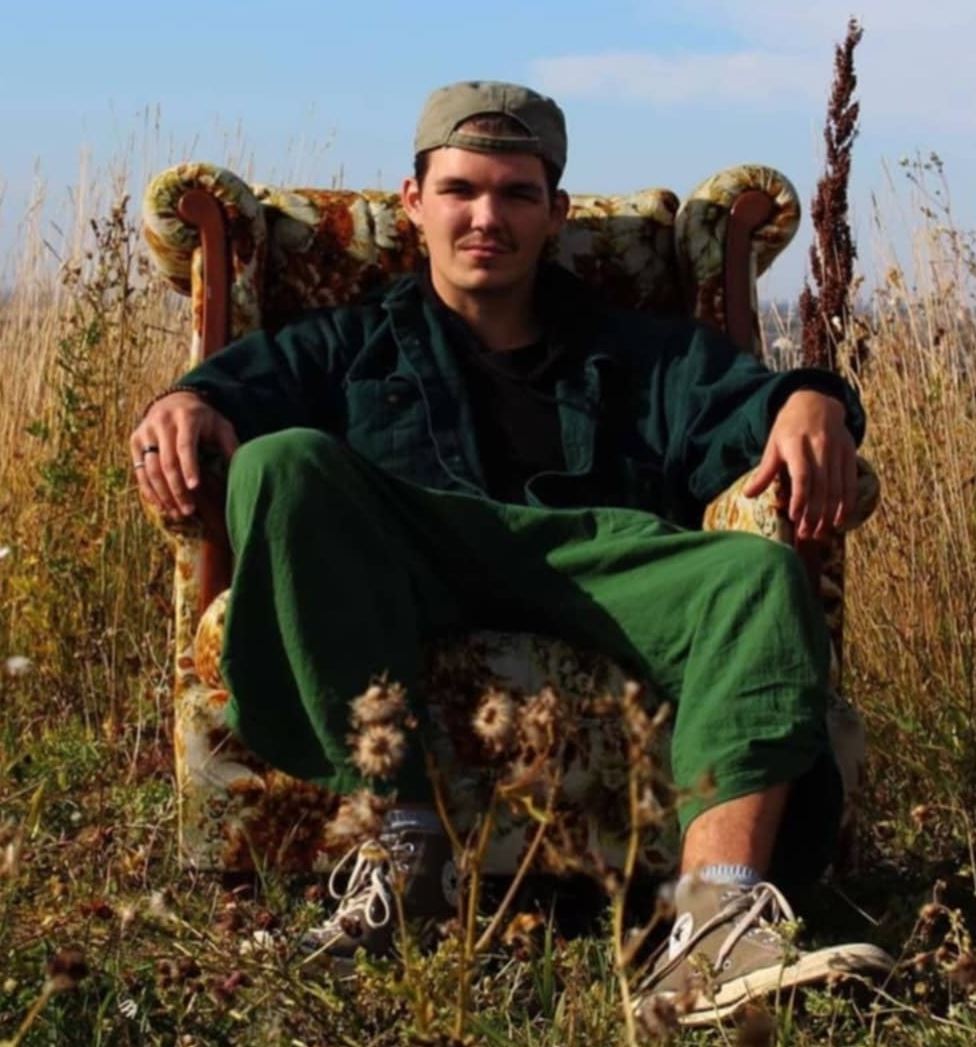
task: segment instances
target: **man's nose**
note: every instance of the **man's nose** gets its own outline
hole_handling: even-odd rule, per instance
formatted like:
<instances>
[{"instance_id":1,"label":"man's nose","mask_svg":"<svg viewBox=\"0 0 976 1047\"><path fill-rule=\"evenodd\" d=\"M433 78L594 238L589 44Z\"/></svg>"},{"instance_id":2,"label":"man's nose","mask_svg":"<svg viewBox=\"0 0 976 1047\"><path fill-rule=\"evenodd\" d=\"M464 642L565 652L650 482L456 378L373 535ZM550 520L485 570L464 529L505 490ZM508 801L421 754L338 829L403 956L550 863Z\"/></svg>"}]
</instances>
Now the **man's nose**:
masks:
<instances>
[{"instance_id":1,"label":"man's nose","mask_svg":"<svg viewBox=\"0 0 976 1047\"><path fill-rule=\"evenodd\" d=\"M489 192L478 195L473 204L472 217L472 225L476 228L490 228L497 227L501 222L501 211L497 197Z\"/></svg>"}]
</instances>

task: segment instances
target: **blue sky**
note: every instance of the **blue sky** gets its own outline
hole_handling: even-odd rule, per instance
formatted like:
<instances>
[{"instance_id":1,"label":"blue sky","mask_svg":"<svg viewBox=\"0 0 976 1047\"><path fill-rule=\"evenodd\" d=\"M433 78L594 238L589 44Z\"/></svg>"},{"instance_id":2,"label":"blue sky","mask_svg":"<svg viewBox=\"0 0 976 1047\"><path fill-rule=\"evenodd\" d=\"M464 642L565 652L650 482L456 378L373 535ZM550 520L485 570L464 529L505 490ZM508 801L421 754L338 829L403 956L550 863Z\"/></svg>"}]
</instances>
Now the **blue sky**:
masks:
<instances>
[{"instance_id":1,"label":"blue sky","mask_svg":"<svg viewBox=\"0 0 976 1047\"><path fill-rule=\"evenodd\" d=\"M564 182L569 191L620 191L665 184L683 195L705 176L736 162L757 161L777 166L795 182L806 205L821 167L820 134L835 41L842 38L849 13L861 17L867 34L858 52L863 127L855 156L853 207L864 268L873 271L871 193L886 195L885 162L898 186L906 184L898 159L935 150L946 163L959 223L976 227L976 68L970 55L976 35L976 4L969 0L862 0L858 10L836 0L791 5L778 0L634 0L449 3L438 0L357 4L292 0L282 7L252 0L169 1L160 5L39 0L9 6L0 43L0 248L9 254L38 172L48 190L42 222L61 221L70 188L79 181L79 157L88 155L88 177L97 187L109 185L108 169L128 155L133 183L141 184L154 170L187 157L227 163L258 181L396 187L409 164L413 124L428 89L451 80L478 77L523 81L554 95L568 113L571 155ZM792 294L802 281L809 231L806 224L764 288L767 294ZM908 251L908 233L894 230L899 251ZM886 203L887 222L899 224Z\"/></svg>"}]
</instances>

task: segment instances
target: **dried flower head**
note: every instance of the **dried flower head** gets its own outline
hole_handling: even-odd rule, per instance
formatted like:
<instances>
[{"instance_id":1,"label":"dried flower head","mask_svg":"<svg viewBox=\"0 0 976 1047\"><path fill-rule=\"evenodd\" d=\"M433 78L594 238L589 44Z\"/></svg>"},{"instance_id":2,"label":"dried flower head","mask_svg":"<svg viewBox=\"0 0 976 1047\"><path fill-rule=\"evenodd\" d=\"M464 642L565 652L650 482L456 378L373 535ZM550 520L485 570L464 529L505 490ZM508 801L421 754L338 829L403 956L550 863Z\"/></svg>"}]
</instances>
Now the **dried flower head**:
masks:
<instances>
[{"instance_id":1,"label":"dried flower head","mask_svg":"<svg viewBox=\"0 0 976 1047\"><path fill-rule=\"evenodd\" d=\"M73 989L88 975L89 969L83 952L78 947L67 947L60 950L48 961L46 970L48 983L52 991L61 992Z\"/></svg>"},{"instance_id":2,"label":"dried flower head","mask_svg":"<svg viewBox=\"0 0 976 1047\"><path fill-rule=\"evenodd\" d=\"M351 702L351 723L358 729L375 724L395 722L406 713L405 690L398 684L379 680L372 683L366 691Z\"/></svg>"},{"instance_id":3,"label":"dried flower head","mask_svg":"<svg viewBox=\"0 0 976 1047\"><path fill-rule=\"evenodd\" d=\"M406 748L406 740L402 730L389 724L377 723L367 727L352 739L352 759L357 768L367 777L389 778L397 771L402 763Z\"/></svg>"},{"instance_id":4,"label":"dried flower head","mask_svg":"<svg viewBox=\"0 0 976 1047\"><path fill-rule=\"evenodd\" d=\"M536 694L526 699L519 716L519 740L523 750L530 750L535 753L545 753L555 748L560 723L561 701L553 687L546 685Z\"/></svg>"},{"instance_id":5,"label":"dried flower head","mask_svg":"<svg viewBox=\"0 0 976 1047\"><path fill-rule=\"evenodd\" d=\"M490 688L482 697L473 717L472 724L475 733L489 752L496 755L505 752L513 741L515 732L515 705L511 697L507 692L497 688Z\"/></svg>"},{"instance_id":6,"label":"dried flower head","mask_svg":"<svg viewBox=\"0 0 976 1047\"><path fill-rule=\"evenodd\" d=\"M366 790L361 790L343 797L333 818L329 819L326 830L327 836L326 845L328 849L337 848L345 849L353 844L378 835L386 812L389 806L389 800L375 795Z\"/></svg>"}]
</instances>

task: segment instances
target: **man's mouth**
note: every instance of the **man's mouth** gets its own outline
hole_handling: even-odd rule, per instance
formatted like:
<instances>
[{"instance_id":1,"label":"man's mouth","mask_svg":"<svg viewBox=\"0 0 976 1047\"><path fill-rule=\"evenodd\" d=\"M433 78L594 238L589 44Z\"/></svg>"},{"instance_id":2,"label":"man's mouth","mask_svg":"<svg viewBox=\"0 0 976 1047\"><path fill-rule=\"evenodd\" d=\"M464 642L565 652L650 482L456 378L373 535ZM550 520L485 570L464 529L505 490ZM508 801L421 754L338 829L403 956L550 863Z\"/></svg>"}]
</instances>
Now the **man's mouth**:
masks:
<instances>
[{"instance_id":1,"label":"man's mouth","mask_svg":"<svg viewBox=\"0 0 976 1047\"><path fill-rule=\"evenodd\" d=\"M487 256L493 256L511 252L511 248L497 242L470 242L460 244L460 250L473 254Z\"/></svg>"}]
</instances>

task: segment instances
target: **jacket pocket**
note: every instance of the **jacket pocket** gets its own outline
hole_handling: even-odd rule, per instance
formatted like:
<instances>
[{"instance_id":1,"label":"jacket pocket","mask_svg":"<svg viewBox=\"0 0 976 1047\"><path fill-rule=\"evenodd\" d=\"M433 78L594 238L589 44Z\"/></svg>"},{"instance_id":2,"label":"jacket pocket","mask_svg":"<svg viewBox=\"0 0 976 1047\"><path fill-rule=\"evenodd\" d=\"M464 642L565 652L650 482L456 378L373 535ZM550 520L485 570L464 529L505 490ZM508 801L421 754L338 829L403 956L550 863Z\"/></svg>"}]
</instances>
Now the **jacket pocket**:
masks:
<instances>
[{"instance_id":1,"label":"jacket pocket","mask_svg":"<svg viewBox=\"0 0 976 1047\"><path fill-rule=\"evenodd\" d=\"M413 381L397 374L383 379L362 379L348 381L346 386L348 417L346 439L351 448L381 468L411 482L427 485L436 485L440 472L427 409L421 391Z\"/></svg>"}]
</instances>

